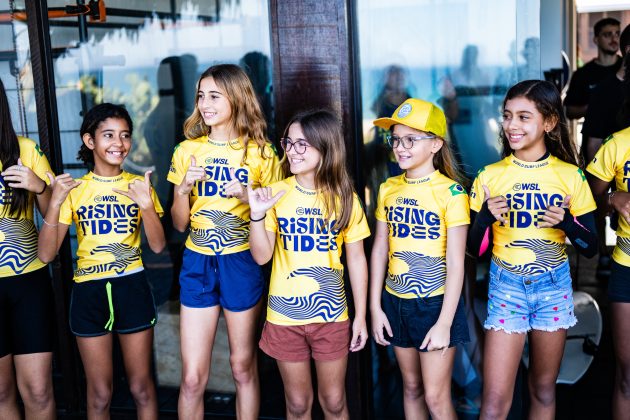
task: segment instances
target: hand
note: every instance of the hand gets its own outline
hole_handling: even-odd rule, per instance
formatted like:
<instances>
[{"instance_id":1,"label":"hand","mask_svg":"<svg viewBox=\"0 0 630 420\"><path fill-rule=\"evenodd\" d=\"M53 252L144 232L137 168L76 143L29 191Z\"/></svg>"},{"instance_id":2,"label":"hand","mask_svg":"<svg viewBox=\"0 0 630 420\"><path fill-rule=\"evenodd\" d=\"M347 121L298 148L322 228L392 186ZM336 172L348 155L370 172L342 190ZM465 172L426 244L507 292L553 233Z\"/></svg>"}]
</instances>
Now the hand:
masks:
<instances>
[{"instance_id":1,"label":"hand","mask_svg":"<svg viewBox=\"0 0 630 420\"><path fill-rule=\"evenodd\" d=\"M152 188L150 178L152 171L146 171L144 175L144 180L142 181L136 179L129 183L127 191L124 191L116 188L112 188L112 191L125 196L131 199L139 206L142 211L149 209L154 208L154 203L150 193Z\"/></svg>"},{"instance_id":2,"label":"hand","mask_svg":"<svg viewBox=\"0 0 630 420\"><path fill-rule=\"evenodd\" d=\"M355 352L359 351L364 348L368 337L368 333L365 318L355 318L352 325L352 336L349 349L351 352Z\"/></svg>"},{"instance_id":3,"label":"hand","mask_svg":"<svg viewBox=\"0 0 630 420\"><path fill-rule=\"evenodd\" d=\"M447 350L450 343L450 326L443 324L438 322L429 330L424 339L419 349L426 349L427 351L442 350L442 356L444 356Z\"/></svg>"},{"instance_id":4,"label":"hand","mask_svg":"<svg viewBox=\"0 0 630 420\"><path fill-rule=\"evenodd\" d=\"M80 185L82 181L73 179L70 174L66 173L54 177L50 172L46 172L46 176L49 178L51 187L52 189L52 193L50 201L50 205L53 205L59 207L61 206L67 197L70 191Z\"/></svg>"},{"instance_id":5,"label":"hand","mask_svg":"<svg viewBox=\"0 0 630 420\"><path fill-rule=\"evenodd\" d=\"M267 210L271 209L274 205L287 191L282 190L272 196L272 189L269 187L262 187L255 190L252 189L251 184L248 184L247 188L248 198L250 209L250 217L257 219L264 216Z\"/></svg>"},{"instance_id":6,"label":"hand","mask_svg":"<svg viewBox=\"0 0 630 420\"><path fill-rule=\"evenodd\" d=\"M630 224L630 193L621 191L615 191L613 196L610 199L610 203L616 212L624 218L626 222Z\"/></svg>"},{"instance_id":7,"label":"hand","mask_svg":"<svg viewBox=\"0 0 630 420\"><path fill-rule=\"evenodd\" d=\"M385 339L384 330L386 331L389 337L394 337L388 320L385 314L381 308L371 310L371 320L372 332L375 342L380 345L387 346L391 343Z\"/></svg>"},{"instance_id":8,"label":"hand","mask_svg":"<svg viewBox=\"0 0 630 420\"><path fill-rule=\"evenodd\" d=\"M229 168L230 180L223 185L225 196L228 198L237 198L243 202L248 203L248 196L246 188L244 186L236 177L234 168Z\"/></svg>"},{"instance_id":9,"label":"hand","mask_svg":"<svg viewBox=\"0 0 630 420\"><path fill-rule=\"evenodd\" d=\"M497 220L504 224L508 221L502 216L509 211L509 206L508 206L506 198L503 196L492 197L489 188L485 185L483 185L484 195L484 202L488 202L487 203L488 208L492 214L495 218Z\"/></svg>"},{"instance_id":10,"label":"hand","mask_svg":"<svg viewBox=\"0 0 630 420\"><path fill-rule=\"evenodd\" d=\"M184 178L180 184L175 188L175 192L180 195L189 195L196 182L203 180L207 178L204 168L196 165L196 159L192 154L190 157L190 164Z\"/></svg>"},{"instance_id":11,"label":"hand","mask_svg":"<svg viewBox=\"0 0 630 420\"><path fill-rule=\"evenodd\" d=\"M18 158L17 164L9 167L1 173L5 181L12 188L18 188L27 190L34 193L42 193L46 186L45 181L40 178L28 167L23 165L21 159Z\"/></svg>"},{"instance_id":12,"label":"hand","mask_svg":"<svg viewBox=\"0 0 630 420\"><path fill-rule=\"evenodd\" d=\"M570 206L571 195L567 195L564 199L560 207L556 206L549 206L542 217L543 222L540 223L536 226L539 228L549 228L554 227L561 223L564 219L566 211Z\"/></svg>"}]
</instances>

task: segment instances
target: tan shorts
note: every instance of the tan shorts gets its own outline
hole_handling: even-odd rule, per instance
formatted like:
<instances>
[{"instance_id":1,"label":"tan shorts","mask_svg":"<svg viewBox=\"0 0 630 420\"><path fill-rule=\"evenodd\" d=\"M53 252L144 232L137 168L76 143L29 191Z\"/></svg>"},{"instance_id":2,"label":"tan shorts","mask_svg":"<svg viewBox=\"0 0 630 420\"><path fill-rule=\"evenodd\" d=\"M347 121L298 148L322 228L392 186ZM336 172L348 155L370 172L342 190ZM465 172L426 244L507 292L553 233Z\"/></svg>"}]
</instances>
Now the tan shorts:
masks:
<instances>
[{"instance_id":1,"label":"tan shorts","mask_svg":"<svg viewBox=\"0 0 630 420\"><path fill-rule=\"evenodd\" d=\"M259 344L260 348L268 355L280 361L295 362L308 360L312 357L316 361L327 361L338 360L348 354L350 341L350 320L339 322L317 323L297 326L276 325L266 321Z\"/></svg>"}]
</instances>

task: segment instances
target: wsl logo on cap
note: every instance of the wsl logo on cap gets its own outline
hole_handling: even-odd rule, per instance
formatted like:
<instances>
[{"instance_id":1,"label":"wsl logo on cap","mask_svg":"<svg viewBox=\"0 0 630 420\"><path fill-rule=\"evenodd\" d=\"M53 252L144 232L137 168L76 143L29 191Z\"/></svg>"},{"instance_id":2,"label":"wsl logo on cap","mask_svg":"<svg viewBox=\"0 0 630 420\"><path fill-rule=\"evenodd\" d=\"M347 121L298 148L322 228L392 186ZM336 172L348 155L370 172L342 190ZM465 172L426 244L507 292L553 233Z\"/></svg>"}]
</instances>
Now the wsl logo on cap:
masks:
<instances>
[{"instance_id":1,"label":"wsl logo on cap","mask_svg":"<svg viewBox=\"0 0 630 420\"><path fill-rule=\"evenodd\" d=\"M401 118L405 118L410 113L412 109L412 105L407 103L408 104L404 104L399 110L397 114L397 117L403 119Z\"/></svg>"}]
</instances>

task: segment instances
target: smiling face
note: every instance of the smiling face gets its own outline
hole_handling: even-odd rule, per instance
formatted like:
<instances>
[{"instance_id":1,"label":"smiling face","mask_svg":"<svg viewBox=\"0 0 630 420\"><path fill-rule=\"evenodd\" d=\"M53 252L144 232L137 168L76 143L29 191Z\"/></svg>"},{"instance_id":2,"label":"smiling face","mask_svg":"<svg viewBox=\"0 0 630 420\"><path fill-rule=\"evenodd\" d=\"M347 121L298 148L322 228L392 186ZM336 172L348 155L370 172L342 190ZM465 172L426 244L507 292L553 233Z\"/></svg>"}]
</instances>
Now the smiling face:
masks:
<instances>
[{"instance_id":1,"label":"smiling face","mask_svg":"<svg viewBox=\"0 0 630 420\"><path fill-rule=\"evenodd\" d=\"M94 172L99 175L106 176L118 175L121 171L121 166L125 158L131 149L132 140L130 130L126 120L119 118L108 118L99 124L93 137L89 134L83 134L83 143L93 152L94 160Z\"/></svg>"},{"instance_id":2,"label":"smiling face","mask_svg":"<svg viewBox=\"0 0 630 420\"><path fill-rule=\"evenodd\" d=\"M545 140L545 133L555 128L556 122L545 119L543 115L539 112L534 102L524 97L520 96L506 101L504 109L502 127L510 147L517 158L528 161L537 159L544 155L546 151Z\"/></svg>"},{"instance_id":3,"label":"smiling face","mask_svg":"<svg viewBox=\"0 0 630 420\"><path fill-rule=\"evenodd\" d=\"M314 177L322 157L321 153L309 143L305 136L299 123L295 122L290 126L287 134L293 144L286 153L287 159L290 165L290 172L297 176L303 176ZM302 154L297 152L304 150L304 145L306 148Z\"/></svg>"},{"instance_id":4,"label":"smiling face","mask_svg":"<svg viewBox=\"0 0 630 420\"><path fill-rule=\"evenodd\" d=\"M418 178L427 175L435 170L433 163L433 157L441 148L444 141L437 137L432 139L425 139L413 141L413 146L408 149L404 148L403 141L399 141L398 145L393 148L395 157L401 169L406 172L408 178ZM415 137L425 137L432 136L432 134L422 131L400 124L396 124L393 128L392 132L393 136L402 137L406 136Z\"/></svg>"},{"instance_id":5,"label":"smiling face","mask_svg":"<svg viewBox=\"0 0 630 420\"><path fill-rule=\"evenodd\" d=\"M230 103L224 91L220 89L212 77L206 77L201 80L199 84L199 89L197 95L197 107L206 125L213 128L228 127L231 125L232 111Z\"/></svg>"}]
</instances>

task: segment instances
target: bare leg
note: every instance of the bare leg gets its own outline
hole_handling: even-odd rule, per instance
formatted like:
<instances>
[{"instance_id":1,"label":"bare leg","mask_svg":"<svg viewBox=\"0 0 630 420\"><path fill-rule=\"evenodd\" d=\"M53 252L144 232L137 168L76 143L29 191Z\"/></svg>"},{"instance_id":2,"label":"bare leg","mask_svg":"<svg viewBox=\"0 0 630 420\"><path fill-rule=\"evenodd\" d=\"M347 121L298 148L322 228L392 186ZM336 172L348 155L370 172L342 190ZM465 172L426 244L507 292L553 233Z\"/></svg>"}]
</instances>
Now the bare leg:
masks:
<instances>
[{"instance_id":1,"label":"bare leg","mask_svg":"<svg viewBox=\"0 0 630 420\"><path fill-rule=\"evenodd\" d=\"M277 360L277 362L282 379L285 393L286 407L286 414L287 420L292 420L311 419L311 414L313 399L313 391L311 381L311 377L310 360L298 362L286 362Z\"/></svg>"},{"instance_id":2,"label":"bare leg","mask_svg":"<svg viewBox=\"0 0 630 420\"><path fill-rule=\"evenodd\" d=\"M109 412L112 394L113 384L112 351L112 334L95 337L76 337L77 342L86 377L87 385L87 405L88 419L92 420L99 419L106 420L110 418Z\"/></svg>"},{"instance_id":3,"label":"bare leg","mask_svg":"<svg viewBox=\"0 0 630 420\"><path fill-rule=\"evenodd\" d=\"M630 316L630 303L613 302L611 304L613 335L613 341L617 365L615 382L613 394L613 417L616 419L622 419L627 418L630 411L630 324L628 320Z\"/></svg>"},{"instance_id":4,"label":"bare leg","mask_svg":"<svg viewBox=\"0 0 630 420\"><path fill-rule=\"evenodd\" d=\"M429 414L425 399L419 352L414 348L408 348L394 347L396 358L401 371L403 383L403 402L405 417L409 419L428 420Z\"/></svg>"},{"instance_id":5,"label":"bare leg","mask_svg":"<svg viewBox=\"0 0 630 420\"><path fill-rule=\"evenodd\" d=\"M425 401L433 420L446 419L453 420L457 419L451 396L451 378L456 348L449 348L443 356L441 351L419 352L420 361L425 393Z\"/></svg>"},{"instance_id":6,"label":"bare leg","mask_svg":"<svg viewBox=\"0 0 630 420\"><path fill-rule=\"evenodd\" d=\"M52 379L52 353L47 352L43 353L38 353L18 355L13 356L16 370L18 390L24 403L26 419L52 419L56 418L55 404L53 392Z\"/></svg>"},{"instance_id":7,"label":"bare leg","mask_svg":"<svg viewBox=\"0 0 630 420\"><path fill-rule=\"evenodd\" d=\"M120 342L126 371L130 389L136 404L138 419L143 420L158 419L158 409L156 391L151 372L151 360L154 328L151 328L140 332L129 334L119 334L119 338Z\"/></svg>"},{"instance_id":8,"label":"bare leg","mask_svg":"<svg viewBox=\"0 0 630 420\"><path fill-rule=\"evenodd\" d=\"M15 420L20 419L20 414L17 406L16 397L16 393L13 364L13 356L10 354L0 358L0 419Z\"/></svg>"},{"instance_id":9,"label":"bare leg","mask_svg":"<svg viewBox=\"0 0 630 420\"><path fill-rule=\"evenodd\" d=\"M315 361L317 374L318 392L318 398L326 419L349 419L345 389L345 383L347 363L347 355L342 358L331 361Z\"/></svg>"},{"instance_id":10,"label":"bare leg","mask_svg":"<svg viewBox=\"0 0 630 420\"><path fill-rule=\"evenodd\" d=\"M566 330L562 329L554 332L549 332L536 330L532 330L529 337L530 357L530 362L528 378L528 382L531 399L531 405L529 415L529 419L535 420L554 419L555 417L556 402L555 398L556 392L556 382L564 350L566 339Z\"/></svg>"}]
</instances>

